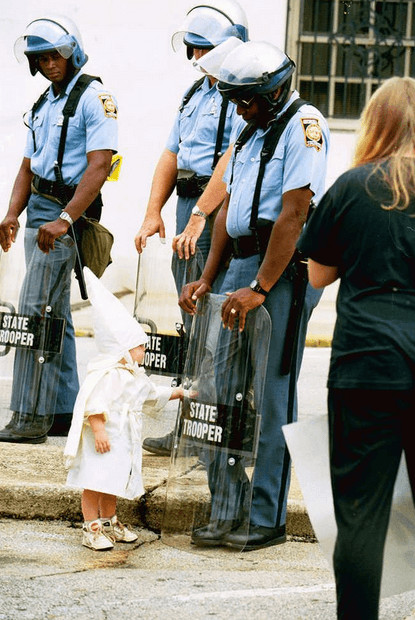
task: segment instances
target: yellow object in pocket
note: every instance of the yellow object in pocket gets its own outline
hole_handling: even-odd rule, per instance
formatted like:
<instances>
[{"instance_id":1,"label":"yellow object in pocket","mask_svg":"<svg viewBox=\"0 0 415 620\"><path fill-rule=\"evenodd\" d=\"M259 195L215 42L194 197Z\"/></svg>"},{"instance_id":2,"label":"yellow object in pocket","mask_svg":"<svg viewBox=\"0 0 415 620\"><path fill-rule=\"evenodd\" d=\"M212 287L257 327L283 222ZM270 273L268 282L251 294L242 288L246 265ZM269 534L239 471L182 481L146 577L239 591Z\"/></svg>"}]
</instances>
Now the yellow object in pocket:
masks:
<instances>
[{"instance_id":1,"label":"yellow object in pocket","mask_svg":"<svg viewBox=\"0 0 415 620\"><path fill-rule=\"evenodd\" d=\"M111 164L110 173L107 178L107 181L118 181L122 162L123 159L121 155L117 154L116 154L112 156Z\"/></svg>"}]
</instances>

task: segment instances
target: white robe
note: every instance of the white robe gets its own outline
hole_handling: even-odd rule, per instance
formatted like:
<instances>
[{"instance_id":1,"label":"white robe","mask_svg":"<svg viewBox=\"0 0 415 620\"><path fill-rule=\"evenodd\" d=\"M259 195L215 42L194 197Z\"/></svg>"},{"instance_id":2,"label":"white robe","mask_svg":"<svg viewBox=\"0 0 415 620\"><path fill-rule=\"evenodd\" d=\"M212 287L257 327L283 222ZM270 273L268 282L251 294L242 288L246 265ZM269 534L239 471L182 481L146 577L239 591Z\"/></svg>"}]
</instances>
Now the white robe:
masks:
<instances>
[{"instance_id":1,"label":"white robe","mask_svg":"<svg viewBox=\"0 0 415 620\"><path fill-rule=\"evenodd\" d=\"M64 452L68 469L67 486L107 493L129 499L139 498L144 492L141 469L142 463L141 432L142 424L142 412L148 410L160 410L167 404L172 392L172 388L155 386L146 375L142 367L123 365L101 355L89 364L86 378L80 390L75 404L72 423L68 436ZM105 426L110 442L110 451L103 454L96 452L94 434L88 421L88 415L103 413L105 417Z\"/></svg>"}]
</instances>

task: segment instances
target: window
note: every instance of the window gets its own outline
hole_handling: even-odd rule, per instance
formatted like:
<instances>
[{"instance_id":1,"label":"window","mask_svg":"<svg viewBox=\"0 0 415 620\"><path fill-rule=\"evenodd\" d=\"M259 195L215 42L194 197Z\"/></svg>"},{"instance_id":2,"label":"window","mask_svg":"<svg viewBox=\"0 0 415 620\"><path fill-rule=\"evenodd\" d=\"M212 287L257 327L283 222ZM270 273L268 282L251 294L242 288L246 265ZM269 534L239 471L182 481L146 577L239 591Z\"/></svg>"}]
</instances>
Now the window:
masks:
<instances>
[{"instance_id":1,"label":"window","mask_svg":"<svg viewBox=\"0 0 415 620\"><path fill-rule=\"evenodd\" d=\"M296 62L295 85L302 97L313 102L328 119L357 119L370 96L382 81L395 75L402 76L415 75L415 0L289 0L289 19L287 35L287 51Z\"/></svg>"}]
</instances>

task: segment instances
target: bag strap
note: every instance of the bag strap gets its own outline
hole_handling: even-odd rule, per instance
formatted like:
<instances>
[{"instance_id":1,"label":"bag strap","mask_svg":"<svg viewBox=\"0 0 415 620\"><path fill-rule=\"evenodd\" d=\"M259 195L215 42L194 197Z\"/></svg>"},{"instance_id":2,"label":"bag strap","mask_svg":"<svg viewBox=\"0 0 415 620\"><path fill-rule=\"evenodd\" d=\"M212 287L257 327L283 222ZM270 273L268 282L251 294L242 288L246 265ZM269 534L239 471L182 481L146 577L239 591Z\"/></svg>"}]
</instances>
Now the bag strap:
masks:
<instances>
[{"instance_id":1,"label":"bag strap","mask_svg":"<svg viewBox=\"0 0 415 620\"><path fill-rule=\"evenodd\" d=\"M219 159L223 155L222 148L227 110L229 102L228 98L222 95L221 111L218 126L215 147L214 155L212 165L212 171L215 168Z\"/></svg>"},{"instance_id":2,"label":"bag strap","mask_svg":"<svg viewBox=\"0 0 415 620\"><path fill-rule=\"evenodd\" d=\"M222 154L222 148L224 132L226 120L226 115L229 102L228 98L224 97L222 99L221 110L219 119L213 160L212 165L212 171L216 166L218 161ZM179 109L180 114L186 105L187 105L195 93L202 85L206 76L205 76L194 82L183 98Z\"/></svg>"},{"instance_id":3,"label":"bag strap","mask_svg":"<svg viewBox=\"0 0 415 620\"><path fill-rule=\"evenodd\" d=\"M205 79L205 77L203 77L196 81L195 81L189 89L184 96L180 106L179 108L179 112L182 112L184 108L189 102L195 93L202 85Z\"/></svg>"},{"instance_id":4,"label":"bag strap","mask_svg":"<svg viewBox=\"0 0 415 620\"><path fill-rule=\"evenodd\" d=\"M34 151L36 151L36 144L35 133L33 128L33 124L34 118L36 112L41 106L46 99L50 88L49 86L41 95L37 100L32 107L31 112L31 123L32 123L30 128L32 133L34 147Z\"/></svg>"},{"instance_id":5,"label":"bag strap","mask_svg":"<svg viewBox=\"0 0 415 620\"><path fill-rule=\"evenodd\" d=\"M249 229L255 231L257 227L258 214L261 189L266 165L272 157L281 136L291 118L293 117L300 107L308 103L308 102L298 97L284 113L284 114L272 123L270 130L266 136L260 157L260 164L254 194Z\"/></svg>"},{"instance_id":6,"label":"bag strap","mask_svg":"<svg viewBox=\"0 0 415 620\"><path fill-rule=\"evenodd\" d=\"M77 106L82 95L92 81L98 81L102 83L101 78L85 74L82 74L79 78L69 94L67 101L62 112L64 118L62 126L58 151L57 162L60 169L62 165L68 128L69 118L75 115Z\"/></svg>"}]
</instances>

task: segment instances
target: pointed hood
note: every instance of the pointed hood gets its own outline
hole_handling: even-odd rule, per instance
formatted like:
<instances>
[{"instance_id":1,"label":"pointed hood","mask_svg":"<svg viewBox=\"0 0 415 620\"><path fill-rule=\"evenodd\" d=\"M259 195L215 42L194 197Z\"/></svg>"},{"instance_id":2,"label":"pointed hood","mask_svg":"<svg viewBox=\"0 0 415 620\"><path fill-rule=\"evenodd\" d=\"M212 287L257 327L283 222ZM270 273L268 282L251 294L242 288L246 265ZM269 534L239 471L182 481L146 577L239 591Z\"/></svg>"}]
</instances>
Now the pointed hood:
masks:
<instances>
[{"instance_id":1,"label":"pointed hood","mask_svg":"<svg viewBox=\"0 0 415 620\"><path fill-rule=\"evenodd\" d=\"M128 351L142 344L147 344L149 338L139 323L131 316L123 305L101 282L88 267L84 267L83 271L87 287L88 294L93 310L93 323L96 343L99 352L118 361L125 356L128 360Z\"/></svg>"}]
</instances>

